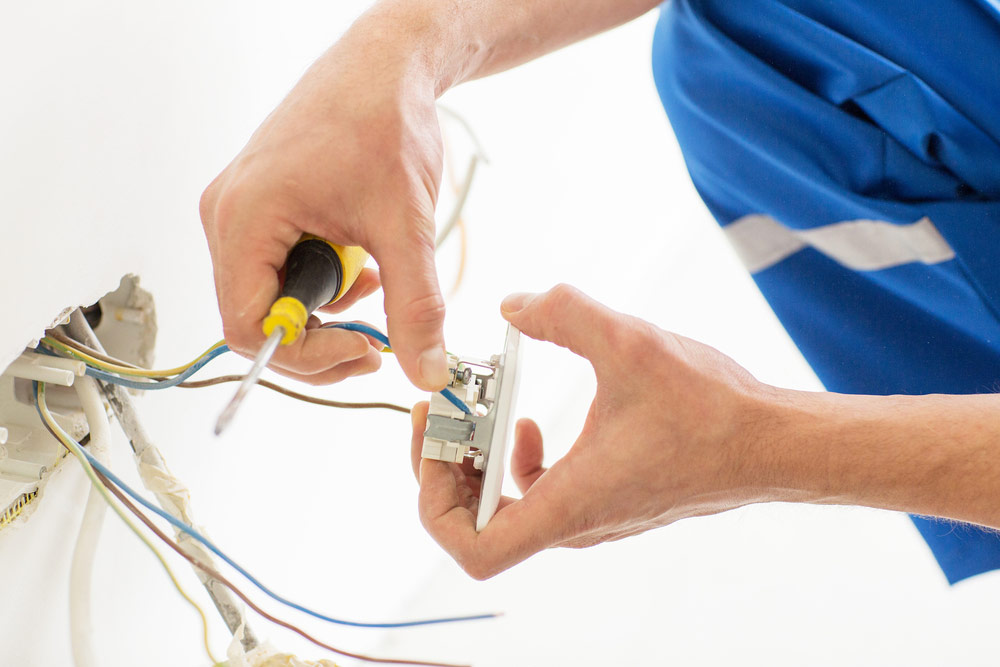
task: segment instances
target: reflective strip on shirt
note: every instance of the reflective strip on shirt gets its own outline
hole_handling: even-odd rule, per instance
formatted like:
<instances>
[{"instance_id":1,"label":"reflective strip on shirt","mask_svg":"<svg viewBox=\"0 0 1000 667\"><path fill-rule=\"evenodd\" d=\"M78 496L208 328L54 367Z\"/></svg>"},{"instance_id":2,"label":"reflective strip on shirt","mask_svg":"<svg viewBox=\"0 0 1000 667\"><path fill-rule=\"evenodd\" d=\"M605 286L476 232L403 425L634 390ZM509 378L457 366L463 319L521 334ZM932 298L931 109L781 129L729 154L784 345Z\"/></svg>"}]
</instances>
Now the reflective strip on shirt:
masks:
<instances>
[{"instance_id":1,"label":"reflective strip on shirt","mask_svg":"<svg viewBox=\"0 0 1000 667\"><path fill-rule=\"evenodd\" d=\"M724 227L725 234L750 272L756 273L772 266L806 247L810 247L848 268L858 271L873 271L915 262L935 264L951 260L955 257L954 251L929 219L925 217L912 224L897 224L872 220L851 220L808 229L790 229L768 215L753 214L745 216Z\"/></svg>"}]
</instances>

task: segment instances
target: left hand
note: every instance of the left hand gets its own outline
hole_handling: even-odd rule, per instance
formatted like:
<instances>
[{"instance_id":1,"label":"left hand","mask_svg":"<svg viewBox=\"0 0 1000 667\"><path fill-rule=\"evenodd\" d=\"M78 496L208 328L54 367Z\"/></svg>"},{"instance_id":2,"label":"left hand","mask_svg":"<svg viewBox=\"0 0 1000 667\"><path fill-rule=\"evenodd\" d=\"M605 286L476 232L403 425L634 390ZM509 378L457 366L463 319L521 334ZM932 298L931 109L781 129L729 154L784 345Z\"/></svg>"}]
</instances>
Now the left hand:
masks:
<instances>
[{"instance_id":1,"label":"left hand","mask_svg":"<svg viewBox=\"0 0 1000 667\"><path fill-rule=\"evenodd\" d=\"M774 458L765 434L775 389L756 381L748 372L715 349L606 308L572 288L561 284L543 295L510 295L501 306L503 316L529 337L553 342L591 361L599 384L583 429L567 456L544 468L542 435L533 420L521 419L516 426L510 473L524 496L519 500L503 496L495 516L480 534L475 530L480 478L471 467L420 458L428 404L420 403L413 410L412 458L420 485L419 515L427 531L474 579L487 579L539 551L554 546L583 547L631 536L687 517L711 514L759 501L786 499L768 485L768 462Z\"/></svg>"}]
</instances>

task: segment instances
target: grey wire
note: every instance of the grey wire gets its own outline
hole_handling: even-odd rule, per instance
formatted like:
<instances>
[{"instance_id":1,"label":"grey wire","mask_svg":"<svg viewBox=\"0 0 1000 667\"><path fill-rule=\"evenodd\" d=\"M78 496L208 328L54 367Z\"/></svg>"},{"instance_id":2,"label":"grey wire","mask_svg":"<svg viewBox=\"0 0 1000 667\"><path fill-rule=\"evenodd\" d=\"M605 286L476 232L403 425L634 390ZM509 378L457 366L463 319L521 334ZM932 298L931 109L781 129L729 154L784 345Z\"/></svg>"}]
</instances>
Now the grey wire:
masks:
<instances>
[{"instance_id":1,"label":"grey wire","mask_svg":"<svg viewBox=\"0 0 1000 667\"><path fill-rule=\"evenodd\" d=\"M142 425L129 392L123 387L97 380L129 441L135 455L139 456L154 444ZM240 625L243 624L243 635L242 644L245 651L251 651L259 642L244 620L234 595L218 581L197 570L195 571L231 633L235 634ZM67 331L73 339L104 354L105 350L80 309L76 309L71 313Z\"/></svg>"},{"instance_id":2,"label":"grey wire","mask_svg":"<svg viewBox=\"0 0 1000 667\"><path fill-rule=\"evenodd\" d=\"M461 216L473 182L479 162L489 164L489 160L476 134L468 121L460 114L446 106L439 104L437 106L439 112L458 123L467 134L472 142L474 150L467 167L465 176L456 201L449 216L439 232L435 241L436 248L440 248L444 242L452 232Z\"/></svg>"}]
</instances>

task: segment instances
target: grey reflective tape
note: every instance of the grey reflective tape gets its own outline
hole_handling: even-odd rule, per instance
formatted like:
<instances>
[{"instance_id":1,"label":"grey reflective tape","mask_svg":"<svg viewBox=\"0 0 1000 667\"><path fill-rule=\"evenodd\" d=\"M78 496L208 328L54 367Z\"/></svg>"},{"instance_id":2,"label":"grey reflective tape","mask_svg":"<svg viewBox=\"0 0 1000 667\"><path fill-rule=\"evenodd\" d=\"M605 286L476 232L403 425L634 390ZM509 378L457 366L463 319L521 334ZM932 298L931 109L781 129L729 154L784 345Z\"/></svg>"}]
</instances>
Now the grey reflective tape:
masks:
<instances>
[{"instance_id":1,"label":"grey reflective tape","mask_svg":"<svg viewBox=\"0 0 1000 667\"><path fill-rule=\"evenodd\" d=\"M786 227L772 217L764 215L747 215L724 227L725 234L750 272L755 273L768 268L806 247L810 247L843 265L856 271L873 271L915 262L934 264L951 260L955 255L952 249L927 216L914 223L899 225L882 221L866 220L846 221L804 230L797 230Z\"/></svg>"}]
</instances>

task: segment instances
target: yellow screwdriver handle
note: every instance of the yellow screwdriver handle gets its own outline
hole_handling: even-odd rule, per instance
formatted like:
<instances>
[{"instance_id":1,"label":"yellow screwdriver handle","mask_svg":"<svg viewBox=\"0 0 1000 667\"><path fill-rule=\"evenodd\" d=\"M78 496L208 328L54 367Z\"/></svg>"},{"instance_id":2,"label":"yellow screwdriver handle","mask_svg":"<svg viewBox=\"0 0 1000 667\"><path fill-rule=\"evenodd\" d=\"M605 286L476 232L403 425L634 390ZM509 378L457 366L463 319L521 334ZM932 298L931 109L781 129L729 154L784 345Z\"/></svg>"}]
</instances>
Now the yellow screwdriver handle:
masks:
<instances>
[{"instance_id":1,"label":"yellow screwdriver handle","mask_svg":"<svg viewBox=\"0 0 1000 667\"><path fill-rule=\"evenodd\" d=\"M336 302L348 291L360 274L369 256L365 249L355 246L342 246L313 235L306 234L293 246L286 263L285 281L280 299L275 301L263 323L263 333L269 337L279 325L285 330L280 343L287 346L298 339L304 329L310 313L320 307Z\"/></svg>"}]
</instances>

